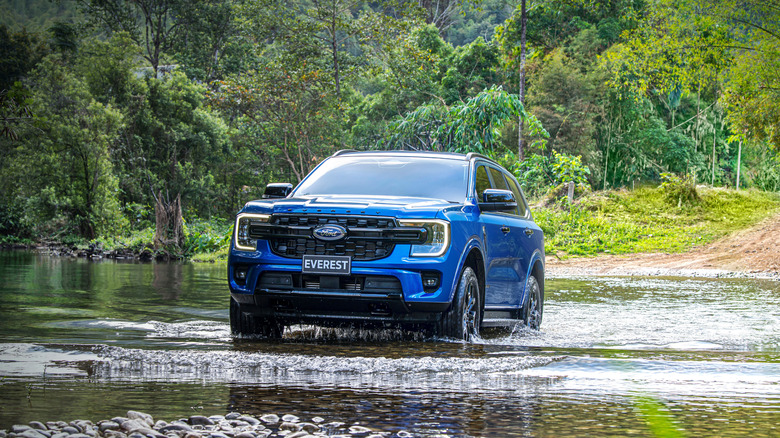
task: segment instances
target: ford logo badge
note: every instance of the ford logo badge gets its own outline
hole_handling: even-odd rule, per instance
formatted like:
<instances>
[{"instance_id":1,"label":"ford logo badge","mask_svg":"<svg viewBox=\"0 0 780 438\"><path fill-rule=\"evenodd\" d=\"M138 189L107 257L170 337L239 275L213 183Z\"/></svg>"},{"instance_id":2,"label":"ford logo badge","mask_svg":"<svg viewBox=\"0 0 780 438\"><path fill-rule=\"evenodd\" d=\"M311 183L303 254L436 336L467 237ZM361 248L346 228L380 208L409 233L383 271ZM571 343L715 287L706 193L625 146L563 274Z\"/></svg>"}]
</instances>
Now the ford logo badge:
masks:
<instances>
[{"instance_id":1,"label":"ford logo badge","mask_svg":"<svg viewBox=\"0 0 780 438\"><path fill-rule=\"evenodd\" d=\"M315 238L319 240L326 241L334 241L342 239L347 235L347 230L343 227L339 225L322 225L315 228L312 233Z\"/></svg>"}]
</instances>

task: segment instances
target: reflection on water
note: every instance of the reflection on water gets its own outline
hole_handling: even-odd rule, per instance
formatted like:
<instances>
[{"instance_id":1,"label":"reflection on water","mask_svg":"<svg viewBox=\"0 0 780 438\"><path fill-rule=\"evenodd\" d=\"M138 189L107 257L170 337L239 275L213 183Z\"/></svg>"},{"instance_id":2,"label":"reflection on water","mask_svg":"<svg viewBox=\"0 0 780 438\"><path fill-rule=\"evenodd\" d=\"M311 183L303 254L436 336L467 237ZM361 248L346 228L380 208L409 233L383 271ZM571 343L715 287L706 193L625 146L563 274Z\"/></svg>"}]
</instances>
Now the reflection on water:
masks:
<instances>
[{"instance_id":1,"label":"reflection on water","mask_svg":"<svg viewBox=\"0 0 780 438\"><path fill-rule=\"evenodd\" d=\"M543 331L496 332L474 345L425 340L400 331L372 332L296 327L281 343L231 339L229 333L224 265L115 263L51 258L24 252L0 252L0 429L34 420L102 419L124 414L129 408L150 412L158 419L172 420L197 413L208 415L238 411L255 415L273 413L362 425L391 434L470 436L652 436L638 401L650 397L688 436L779 436L780 399L780 283L768 281L655 278L577 278L548 280Z\"/></svg>"}]
</instances>

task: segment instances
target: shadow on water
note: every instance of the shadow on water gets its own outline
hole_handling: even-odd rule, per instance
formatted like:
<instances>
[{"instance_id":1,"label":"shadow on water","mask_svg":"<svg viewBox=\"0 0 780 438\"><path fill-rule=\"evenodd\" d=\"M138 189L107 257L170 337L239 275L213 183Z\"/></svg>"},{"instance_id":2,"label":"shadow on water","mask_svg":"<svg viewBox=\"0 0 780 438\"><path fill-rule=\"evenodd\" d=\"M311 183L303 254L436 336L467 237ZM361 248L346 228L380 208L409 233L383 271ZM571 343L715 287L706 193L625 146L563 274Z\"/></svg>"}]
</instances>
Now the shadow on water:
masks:
<instances>
[{"instance_id":1,"label":"shadow on water","mask_svg":"<svg viewBox=\"0 0 780 438\"><path fill-rule=\"evenodd\" d=\"M474 345L426 339L417 334L398 331L334 330L308 326L292 328L281 342L231 338L229 330L224 266L212 265L97 262L48 257L26 252L0 252L0 429L34 420L102 419L124 414L129 409L147 411L159 419L171 420L195 414L213 415L236 411L252 414L293 414L307 420L317 416L349 426L356 423L399 436L515 436L648 436L682 431L689 436L778 436L780 397L780 283L754 280L721 280L670 278L551 278L547 283L544 329L539 331L492 332Z\"/></svg>"}]
</instances>

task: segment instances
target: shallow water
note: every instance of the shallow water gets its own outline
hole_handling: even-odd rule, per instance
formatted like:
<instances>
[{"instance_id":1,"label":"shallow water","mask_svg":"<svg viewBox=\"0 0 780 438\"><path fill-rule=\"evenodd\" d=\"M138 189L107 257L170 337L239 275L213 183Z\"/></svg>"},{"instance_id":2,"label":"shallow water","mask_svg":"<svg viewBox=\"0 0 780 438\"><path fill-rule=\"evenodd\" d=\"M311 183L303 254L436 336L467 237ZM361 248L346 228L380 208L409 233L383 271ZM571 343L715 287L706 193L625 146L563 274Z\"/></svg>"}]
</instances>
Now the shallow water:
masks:
<instances>
[{"instance_id":1,"label":"shallow water","mask_svg":"<svg viewBox=\"0 0 780 438\"><path fill-rule=\"evenodd\" d=\"M229 334L225 266L198 264L146 264L71 260L15 251L0 253L0 429L34 420L103 419L125 414L128 409L141 410L168 421L195 413L209 415L238 411L251 414L293 414L305 420L318 416L350 426L357 423L387 435L410 436L652 436L651 426L668 422L688 436L780 436L780 283L775 281L629 277L548 279L542 331L492 332L473 345L430 340L397 331L369 332L296 327L280 343L232 339Z\"/></svg>"}]
</instances>

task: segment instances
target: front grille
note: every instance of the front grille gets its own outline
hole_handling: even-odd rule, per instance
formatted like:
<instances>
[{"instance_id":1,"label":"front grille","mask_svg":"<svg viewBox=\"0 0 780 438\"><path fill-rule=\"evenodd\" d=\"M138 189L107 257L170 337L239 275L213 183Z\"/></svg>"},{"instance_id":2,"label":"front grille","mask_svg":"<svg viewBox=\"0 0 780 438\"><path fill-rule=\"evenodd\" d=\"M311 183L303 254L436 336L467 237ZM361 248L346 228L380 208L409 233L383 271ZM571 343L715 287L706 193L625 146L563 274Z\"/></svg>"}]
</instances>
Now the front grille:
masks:
<instances>
[{"instance_id":1,"label":"front grille","mask_svg":"<svg viewBox=\"0 0 780 438\"><path fill-rule=\"evenodd\" d=\"M402 294L402 287L398 278L391 276L358 275L344 276L311 275L295 273L265 272L259 278L256 288L260 290L276 291L283 290L342 291L387 294Z\"/></svg>"},{"instance_id":2,"label":"front grille","mask_svg":"<svg viewBox=\"0 0 780 438\"><path fill-rule=\"evenodd\" d=\"M268 223L252 224L249 228L250 238L267 240L273 253L283 257L300 259L305 255L325 255L350 256L353 260L362 261L381 259L391 254L396 244L403 243L423 243L427 237L426 228L406 227L398 227L394 218L385 217L322 215L281 214L273 215ZM339 225L347 230L346 238L335 241L326 241L315 239L312 233L313 229L322 225Z\"/></svg>"}]
</instances>

